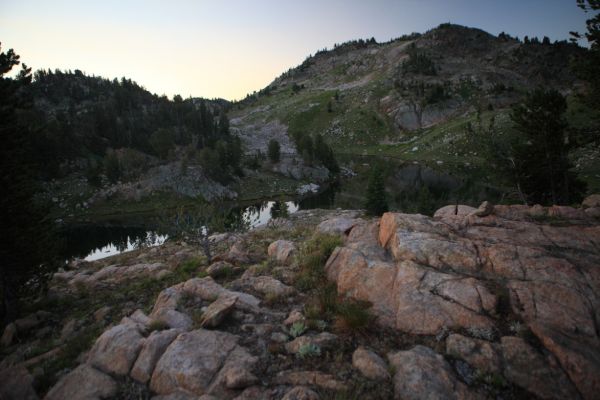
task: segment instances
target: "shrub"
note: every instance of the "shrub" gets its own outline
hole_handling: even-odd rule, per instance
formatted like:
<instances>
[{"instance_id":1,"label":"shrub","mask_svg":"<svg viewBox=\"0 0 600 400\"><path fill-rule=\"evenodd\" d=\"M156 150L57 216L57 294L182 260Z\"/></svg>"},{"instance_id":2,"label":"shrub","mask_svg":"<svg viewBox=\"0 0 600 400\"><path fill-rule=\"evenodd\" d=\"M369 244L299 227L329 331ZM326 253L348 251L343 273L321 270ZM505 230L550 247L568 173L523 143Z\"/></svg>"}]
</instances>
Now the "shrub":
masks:
<instances>
[{"instance_id":1,"label":"shrub","mask_svg":"<svg viewBox=\"0 0 600 400\"><path fill-rule=\"evenodd\" d=\"M169 329L169 325L165 322L161 320L153 320L149 325L147 329L149 334L150 333L156 331L160 331L164 330Z\"/></svg>"},{"instance_id":2,"label":"shrub","mask_svg":"<svg viewBox=\"0 0 600 400\"><path fill-rule=\"evenodd\" d=\"M306 242L302 250L299 258L301 263L300 272L296 279L296 286L301 290L308 290L318 288L322 283L326 281L325 273L323 268L327 260L335 248L342 244L341 238L336 235L317 234L313 238Z\"/></svg>"},{"instance_id":3,"label":"shrub","mask_svg":"<svg viewBox=\"0 0 600 400\"><path fill-rule=\"evenodd\" d=\"M321 354L321 350L319 346L313 343L308 343L301 346L300 347L298 351L297 356L298 358L303 359L309 357L313 357L322 355Z\"/></svg>"},{"instance_id":4,"label":"shrub","mask_svg":"<svg viewBox=\"0 0 600 400\"><path fill-rule=\"evenodd\" d=\"M290 329L289 332L290 335L295 338L303 334L306 330L307 329L304 323L300 321L294 322Z\"/></svg>"},{"instance_id":5,"label":"shrub","mask_svg":"<svg viewBox=\"0 0 600 400\"><path fill-rule=\"evenodd\" d=\"M367 327L371 321L372 317L368 310L371 305L367 303L348 300L338 304L336 312L337 315L335 324L337 329L343 331L352 331L361 330Z\"/></svg>"}]
</instances>

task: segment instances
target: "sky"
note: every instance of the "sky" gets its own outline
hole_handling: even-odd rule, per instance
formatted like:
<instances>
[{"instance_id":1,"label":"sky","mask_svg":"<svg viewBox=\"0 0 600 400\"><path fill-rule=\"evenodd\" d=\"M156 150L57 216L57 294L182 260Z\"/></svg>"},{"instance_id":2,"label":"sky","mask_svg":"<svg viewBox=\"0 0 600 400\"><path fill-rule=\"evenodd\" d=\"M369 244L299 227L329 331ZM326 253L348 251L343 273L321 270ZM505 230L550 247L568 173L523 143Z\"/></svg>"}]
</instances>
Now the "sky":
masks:
<instances>
[{"instance_id":1,"label":"sky","mask_svg":"<svg viewBox=\"0 0 600 400\"><path fill-rule=\"evenodd\" d=\"M23 62L35 70L40 68L79 69L88 74L110 78L129 77L155 94L173 96L239 99L266 86L284 71L299 64L310 54L348 40L373 37L380 42L412 32L424 32L442 23L448 22L480 28L495 35L503 31L515 36L548 36L552 40L568 39L570 30L585 31L586 14L576 6L575 0L249 0L94 0L0 0L0 40L3 50L13 47Z\"/></svg>"}]
</instances>

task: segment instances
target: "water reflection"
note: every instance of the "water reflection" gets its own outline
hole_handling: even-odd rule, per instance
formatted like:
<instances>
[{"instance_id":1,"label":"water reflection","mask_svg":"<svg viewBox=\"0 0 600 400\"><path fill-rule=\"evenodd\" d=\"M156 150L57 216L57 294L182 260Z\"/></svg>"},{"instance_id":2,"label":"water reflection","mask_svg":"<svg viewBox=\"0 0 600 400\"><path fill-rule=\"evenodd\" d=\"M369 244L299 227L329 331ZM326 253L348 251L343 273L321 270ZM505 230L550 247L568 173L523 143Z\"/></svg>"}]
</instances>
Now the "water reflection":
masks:
<instances>
[{"instance_id":1,"label":"water reflection","mask_svg":"<svg viewBox=\"0 0 600 400\"><path fill-rule=\"evenodd\" d=\"M66 259L80 258L91 261L140 248L160 245L168 239L168 236L157 231L134 227L117 227L87 226L70 229L64 235L65 247L67 250Z\"/></svg>"},{"instance_id":2,"label":"water reflection","mask_svg":"<svg viewBox=\"0 0 600 400\"><path fill-rule=\"evenodd\" d=\"M407 165L388 163L384 166L386 170L386 189L390 209L410 213L418 213L432 215L435 210L444 205L457 203L478 206L482 200L496 201L499 197L498 192L469 179L462 179L445 174L420 165ZM331 208L359 209L364 207L370 165L373 160L367 159L355 164L356 177L333 183L320 193L297 201L271 200L259 202L251 205L232 207L227 214L225 224L229 227L243 226L250 229L266 224L272 219L288 216L302 209ZM156 229L156 225L143 228L119 227L87 227L69 231L67 238L68 253L65 258L84 258L89 261L132 250L144 246L153 246L161 244L167 239L167 235Z\"/></svg>"},{"instance_id":3,"label":"water reflection","mask_svg":"<svg viewBox=\"0 0 600 400\"><path fill-rule=\"evenodd\" d=\"M243 219L246 222L249 229L255 228L268 223L271 219L288 216L290 214L297 212L300 208L298 202L288 201L267 201L241 208Z\"/></svg>"}]
</instances>

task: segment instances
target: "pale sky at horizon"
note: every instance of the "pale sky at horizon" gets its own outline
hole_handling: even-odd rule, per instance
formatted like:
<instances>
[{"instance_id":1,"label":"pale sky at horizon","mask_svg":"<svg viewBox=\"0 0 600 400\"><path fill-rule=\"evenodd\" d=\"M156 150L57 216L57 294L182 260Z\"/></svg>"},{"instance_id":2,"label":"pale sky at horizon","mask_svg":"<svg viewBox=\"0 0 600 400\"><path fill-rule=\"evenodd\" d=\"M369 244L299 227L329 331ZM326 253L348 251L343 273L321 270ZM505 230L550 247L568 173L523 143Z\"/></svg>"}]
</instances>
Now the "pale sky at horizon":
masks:
<instances>
[{"instance_id":1,"label":"pale sky at horizon","mask_svg":"<svg viewBox=\"0 0 600 400\"><path fill-rule=\"evenodd\" d=\"M91 75L130 78L154 93L161 94L212 98L241 99L248 93L263 88L284 71L299 64L309 55L320 49L349 40L374 37L381 42L412 32L423 32L445 22L449 22L480 28L493 34L504 31L514 36L549 36L551 40L567 39L571 30L584 31L587 15L576 6L575 0L374 0L320 0L291 1L287 0L233 1L177 0L165 1L151 0L59 1L22 0L16 1L0 0L0 40L3 50L13 47L23 62L35 70L42 68L79 69Z\"/></svg>"}]
</instances>

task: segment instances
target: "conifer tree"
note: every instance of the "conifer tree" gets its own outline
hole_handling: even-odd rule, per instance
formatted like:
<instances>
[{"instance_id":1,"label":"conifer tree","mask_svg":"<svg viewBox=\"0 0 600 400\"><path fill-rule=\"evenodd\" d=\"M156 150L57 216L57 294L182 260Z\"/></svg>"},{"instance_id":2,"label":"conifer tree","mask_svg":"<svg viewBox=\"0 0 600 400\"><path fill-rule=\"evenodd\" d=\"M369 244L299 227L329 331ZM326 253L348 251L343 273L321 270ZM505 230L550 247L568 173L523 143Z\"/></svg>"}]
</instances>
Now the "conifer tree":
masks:
<instances>
[{"instance_id":1,"label":"conifer tree","mask_svg":"<svg viewBox=\"0 0 600 400\"><path fill-rule=\"evenodd\" d=\"M30 99L25 97L21 89L31 83L31 70L24 65L15 78L5 77L14 67L20 64L19 56L11 49L0 54L0 139L3 143L0 147L1 183L3 193L0 197L0 272L0 294L1 298L0 319L4 322L14 319L18 313L19 298L42 286L47 276L47 271L56 249L51 235L52 227L41 207L33 200L38 189L36 182L44 167L36 162L33 142L37 133L24 124L18 115L31 107Z\"/></svg>"},{"instance_id":2,"label":"conifer tree","mask_svg":"<svg viewBox=\"0 0 600 400\"><path fill-rule=\"evenodd\" d=\"M274 163L278 163L280 160L280 146L279 142L275 139L271 139L268 144L268 156L271 162Z\"/></svg>"},{"instance_id":3,"label":"conifer tree","mask_svg":"<svg viewBox=\"0 0 600 400\"><path fill-rule=\"evenodd\" d=\"M388 211L388 206L386 198L383 172L379 166L375 166L371 171L368 182L367 191L367 200L365 206L368 214L372 215L379 216Z\"/></svg>"}]
</instances>

